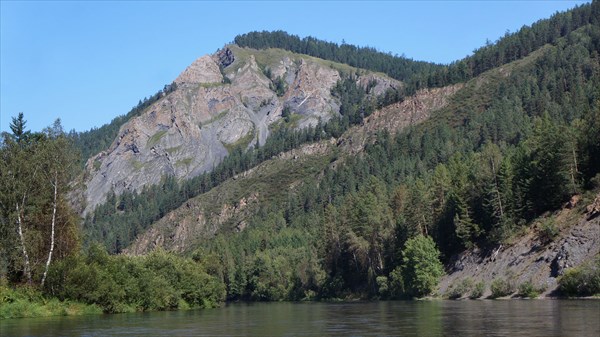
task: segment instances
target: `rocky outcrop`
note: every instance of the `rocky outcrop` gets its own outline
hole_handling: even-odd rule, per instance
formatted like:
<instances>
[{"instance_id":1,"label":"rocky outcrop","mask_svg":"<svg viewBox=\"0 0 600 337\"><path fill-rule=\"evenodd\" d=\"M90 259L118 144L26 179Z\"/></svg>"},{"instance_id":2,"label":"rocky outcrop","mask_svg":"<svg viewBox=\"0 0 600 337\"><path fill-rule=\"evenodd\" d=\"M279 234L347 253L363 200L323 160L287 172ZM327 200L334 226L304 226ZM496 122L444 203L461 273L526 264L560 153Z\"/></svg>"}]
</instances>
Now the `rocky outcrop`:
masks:
<instances>
[{"instance_id":1,"label":"rocky outcrop","mask_svg":"<svg viewBox=\"0 0 600 337\"><path fill-rule=\"evenodd\" d=\"M600 218L588 219L588 212L582 214L581 210L565 208L545 220L552 221L560 227L559 235L550 242L541 234L539 228L534 228L527 234L521 237L515 242L509 245L502 245L489 251L484 251L477 249L465 251L454 259L448 266L447 275L443 277L439 287L439 294L445 294L450 287L468 278L476 282L483 281L488 287L483 297L490 296L489 286L494 279L504 278L516 286L527 281L531 282L537 287L545 289L543 296L552 296L554 291L557 287L557 278L564 274L565 270L592 259L600 254Z\"/></svg>"},{"instance_id":2,"label":"rocky outcrop","mask_svg":"<svg viewBox=\"0 0 600 337\"><path fill-rule=\"evenodd\" d=\"M175 81L178 85L189 84L212 83L220 83L223 81L223 77L220 71L219 67L209 55L205 55L196 60L179 75Z\"/></svg>"},{"instance_id":3,"label":"rocky outcrop","mask_svg":"<svg viewBox=\"0 0 600 337\"><path fill-rule=\"evenodd\" d=\"M182 72L176 79L177 89L160 99L121 127L117 137L108 149L91 158L86 165L85 214L104 201L109 192L113 191L118 195L126 191L138 191L144 186L159 183L163 176L171 175L181 179L188 179L211 169L223 159L234 146L250 147L257 143L264 144L269 135L269 126L280 121L282 109L286 106L300 117L295 125L299 128L315 125L319 120L325 121L339 113L339 104L330 91L340 77L339 72L315 59L281 51L275 52L268 50L261 51L229 46L212 55L201 56ZM381 81L382 86L401 85L397 81L366 72L369 82ZM286 82L286 92L280 97L273 89L273 82L278 76ZM266 78L264 70L267 66L273 72L272 78Z\"/></svg>"},{"instance_id":4,"label":"rocky outcrop","mask_svg":"<svg viewBox=\"0 0 600 337\"><path fill-rule=\"evenodd\" d=\"M379 131L386 130L393 135L408 126L418 124L426 120L436 111L446 106L453 95L465 85L457 84L441 88L424 89L420 90L414 95L401 102L395 103L378 110L365 119L363 125L355 127L350 130L339 139L339 143L352 153L356 153L362 150L365 145L373 139L370 138ZM369 82L365 81L363 84L367 86ZM380 90L384 90L385 86Z\"/></svg>"},{"instance_id":5,"label":"rocky outcrop","mask_svg":"<svg viewBox=\"0 0 600 337\"><path fill-rule=\"evenodd\" d=\"M184 252L191 249L201 239L213 236L223 224L235 218L242 219L236 222L235 230L240 231L247 227L243 216L250 212L252 207L256 206L258 198L258 193L252 193L247 197L243 197L235 205L224 203L217 211L207 211L206 204L189 201L180 208L178 212L172 212L161 220L155 225L138 237L134 243L124 251L125 254L134 255L141 255L149 252L159 247L173 252Z\"/></svg>"},{"instance_id":6,"label":"rocky outcrop","mask_svg":"<svg viewBox=\"0 0 600 337\"><path fill-rule=\"evenodd\" d=\"M217 62L219 66L224 68L232 64L235 60L234 54L233 53L230 48L226 47L217 52L215 55Z\"/></svg>"},{"instance_id":7,"label":"rocky outcrop","mask_svg":"<svg viewBox=\"0 0 600 337\"><path fill-rule=\"evenodd\" d=\"M316 63L309 62L301 59L299 64L295 70L293 80L288 84L289 88L284 97L287 106L291 109L292 113L296 113L305 117L299 125L302 128L311 125L316 125L319 119L326 121L328 116L339 111L339 104L331 95L331 89L340 78L340 74L333 69L324 67Z\"/></svg>"},{"instance_id":8,"label":"rocky outcrop","mask_svg":"<svg viewBox=\"0 0 600 337\"><path fill-rule=\"evenodd\" d=\"M586 210L587 210L588 221L600 215L600 194L598 194L595 199L594 202L587 206Z\"/></svg>"}]
</instances>

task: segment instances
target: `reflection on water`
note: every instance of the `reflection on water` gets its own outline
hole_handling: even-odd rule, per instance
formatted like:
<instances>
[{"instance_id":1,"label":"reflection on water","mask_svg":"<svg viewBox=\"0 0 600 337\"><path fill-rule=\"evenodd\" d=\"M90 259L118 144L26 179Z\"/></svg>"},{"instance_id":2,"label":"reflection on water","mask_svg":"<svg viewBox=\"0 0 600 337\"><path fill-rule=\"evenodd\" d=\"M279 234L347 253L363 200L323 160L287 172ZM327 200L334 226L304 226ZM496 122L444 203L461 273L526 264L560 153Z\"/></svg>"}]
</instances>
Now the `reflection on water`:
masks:
<instances>
[{"instance_id":1,"label":"reflection on water","mask_svg":"<svg viewBox=\"0 0 600 337\"><path fill-rule=\"evenodd\" d=\"M0 320L0 336L206 336L255 336L340 335L373 336L390 335L413 336L600 336L600 300L579 301L557 300L525 300L486 301L407 301L340 303L265 303L233 304L217 309L171 312L140 313L132 314Z\"/></svg>"}]
</instances>

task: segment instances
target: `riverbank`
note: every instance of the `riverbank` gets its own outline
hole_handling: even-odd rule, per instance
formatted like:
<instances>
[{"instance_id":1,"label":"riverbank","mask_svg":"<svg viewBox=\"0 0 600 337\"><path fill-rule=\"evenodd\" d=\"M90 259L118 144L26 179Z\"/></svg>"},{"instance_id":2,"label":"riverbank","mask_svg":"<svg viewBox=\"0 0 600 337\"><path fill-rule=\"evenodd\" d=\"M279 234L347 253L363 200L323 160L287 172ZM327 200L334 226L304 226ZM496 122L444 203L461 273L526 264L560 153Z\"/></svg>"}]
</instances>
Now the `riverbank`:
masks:
<instances>
[{"instance_id":1,"label":"riverbank","mask_svg":"<svg viewBox=\"0 0 600 337\"><path fill-rule=\"evenodd\" d=\"M14 289L4 286L0 286L0 319L16 318L37 317L62 316L100 314L104 311L96 305L72 301L61 301L56 298L47 298L38 290L31 287L21 287Z\"/></svg>"}]
</instances>

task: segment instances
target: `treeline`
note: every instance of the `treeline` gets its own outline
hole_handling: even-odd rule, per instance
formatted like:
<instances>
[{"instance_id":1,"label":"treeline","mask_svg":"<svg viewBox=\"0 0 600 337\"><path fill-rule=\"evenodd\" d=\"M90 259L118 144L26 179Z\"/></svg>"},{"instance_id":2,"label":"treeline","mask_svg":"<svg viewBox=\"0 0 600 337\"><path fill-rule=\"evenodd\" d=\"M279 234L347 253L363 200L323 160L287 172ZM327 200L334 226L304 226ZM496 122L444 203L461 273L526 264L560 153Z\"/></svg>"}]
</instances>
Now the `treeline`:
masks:
<instances>
[{"instance_id":1,"label":"treeline","mask_svg":"<svg viewBox=\"0 0 600 337\"><path fill-rule=\"evenodd\" d=\"M418 73L412 80L411 86L417 89L427 87L440 87L466 81L479 75L489 70L523 58L547 44L556 44L559 39L568 35L579 28L589 25L600 26L600 2L593 0L591 4L585 4L568 11L554 14L551 18L541 20L529 26L525 26L515 33L507 33L493 44L489 43L482 47L475 50L473 54L459 61L454 62L446 67L442 67L425 72ZM592 42L595 46L595 50L600 50L600 41L596 40Z\"/></svg>"},{"instance_id":2,"label":"treeline","mask_svg":"<svg viewBox=\"0 0 600 337\"><path fill-rule=\"evenodd\" d=\"M334 95L340 99L341 105L340 110L341 116L333 118L326 123L318 123L302 130L295 130L284 125L274 129L264 145L260 147L256 145L248 150L239 147L235 148L212 170L183 182L177 182L173 176L164 177L159 185L145 186L139 193L127 191L118 196L112 193L107 196L106 202L96 207L93 212L86 216L83 225L85 236L84 241L86 245L93 242L100 242L112 253L118 253L127 246L141 233L153 223L191 198L206 192L230 178L255 166L281 153L297 148L303 144L341 136L350 126L358 124L377 108L385 104L390 95L378 98L367 95L366 88L357 85L355 78L351 76L339 81L332 91Z\"/></svg>"},{"instance_id":3,"label":"treeline","mask_svg":"<svg viewBox=\"0 0 600 337\"><path fill-rule=\"evenodd\" d=\"M239 46L257 49L278 48L297 53L304 54L335 62L347 64L354 67L385 73L396 80L406 81L416 74L428 73L442 66L422 61L415 61L408 58L381 52L372 47L359 47L344 43L340 44L319 40L313 37L301 38L283 31L263 32L255 31L234 37L234 42Z\"/></svg>"},{"instance_id":4,"label":"treeline","mask_svg":"<svg viewBox=\"0 0 600 337\"><path fill-rule=\"evenodd\" d=\"M446 66L408 59L377 51L373 48L355 46L344 43L340 45L310 37L301 38L282 31L272 31L252 32L234 37L234 41L237 45L256 49L279 48L350 65L356 67L385 73L393 78L406 82L404 90L407 95L413 94L418 89L429 87L439 87L467 81L489 70L522 58L547 44L554 44L561 38L586 25L600 25L600 4L597 0L589 4L584 4L566 12L554 14L551 18L541 20L530 26L525 26L515 33L507 33L493 44L489 43L475 50L472 55ZM600 46L598 41L594 41L597 51Z\"/></svg>"},{"instance_id":5,"label":"treeline","mask_svg":"<svg viewBox=\"0 0 600 337\"><path fill-rule=\"evenodd\" d=\"M176 90L177 87L175 81L149 97L139 101L137 105L130 110L127 114L116 117L109 123L104 125L99 128L93 128L88 131L81 132L77 132L73 130L68 133L68 137L72 140L76 150L80 151L82 165L85 165L86 161L92 156L109 147L117 136L121 126L132 118L140 115L147 108L161 98Z\"/></svg>"}]
</instances>

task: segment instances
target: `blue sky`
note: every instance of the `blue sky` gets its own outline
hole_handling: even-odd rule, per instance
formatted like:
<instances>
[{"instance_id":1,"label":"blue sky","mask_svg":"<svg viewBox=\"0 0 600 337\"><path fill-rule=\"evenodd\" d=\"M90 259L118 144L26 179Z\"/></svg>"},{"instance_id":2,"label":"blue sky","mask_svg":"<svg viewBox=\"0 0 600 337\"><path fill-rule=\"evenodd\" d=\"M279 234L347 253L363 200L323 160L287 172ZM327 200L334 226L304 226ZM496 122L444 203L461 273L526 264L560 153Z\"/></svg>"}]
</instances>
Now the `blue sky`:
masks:
<instances>
[{"instance_id":1,"label":"blue sky","mask_svg":"<svg viewBox=\"0 0 600 337\"><path fill-rule=\"evenodd\" d=\"M284 30L302 37L309 35L325 40L374 47L379 50L420 60L445 63L464 57L489 40L494 41L509 31L513 32L523 26L588 1L384 1L380 2L340 1L321 2L313 1L279 2L274 1L256 2L252 1L212 2L113 1L83 2L69 1L17 2L1 0L0 6L0 131L8 131L11 117L23 111L30 130L39 131L60 117L65 129L81 131L107 123L113 118L126 113L142 98L151 95L169 83L195 59L205 54L214 52L239 34L254 30Z\"/></svg>"}]
</instances>

